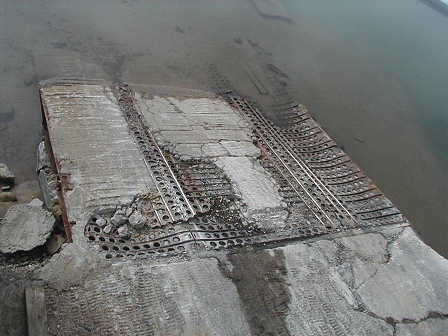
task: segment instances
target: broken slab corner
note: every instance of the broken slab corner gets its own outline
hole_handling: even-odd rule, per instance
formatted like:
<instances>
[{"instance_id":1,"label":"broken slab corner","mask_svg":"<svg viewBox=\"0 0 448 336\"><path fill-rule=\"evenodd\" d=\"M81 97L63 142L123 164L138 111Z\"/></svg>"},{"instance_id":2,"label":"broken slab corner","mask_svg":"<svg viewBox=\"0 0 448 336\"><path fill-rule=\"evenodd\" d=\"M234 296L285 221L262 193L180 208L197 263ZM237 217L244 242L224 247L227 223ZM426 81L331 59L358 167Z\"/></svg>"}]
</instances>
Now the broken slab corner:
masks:
<instances>
[{"instance_id":1,"label":"broken slab corner","mask_svg":"<svg viewBox=\"0 0 448 336\"><path fill-rule=\"evenodd\" d=\"M13 253L19 251L29 251L36 247L44 244L50 235L55 223L55 219L53 215L44 209L28 204L18 204L10 207L7 212L0 225L0 251L3 253Z\"/></svg>"},{"instance_id":2,"label":"broken slab corner","mask_svg":"<svg viewBox=\"0 0 448 336\"><path fill-rule=\"evenodd\" d=\"M75 243L72 243L65 246L60 253L54 255L50 262L40 269L36 271L34 275L38 279L42 280L50 287L59 290L66 290L75 285L81 284L90 273L94 269L98 267L99 257L96 253L92 253L88 250Z\"/></svg>"}]
</instances>

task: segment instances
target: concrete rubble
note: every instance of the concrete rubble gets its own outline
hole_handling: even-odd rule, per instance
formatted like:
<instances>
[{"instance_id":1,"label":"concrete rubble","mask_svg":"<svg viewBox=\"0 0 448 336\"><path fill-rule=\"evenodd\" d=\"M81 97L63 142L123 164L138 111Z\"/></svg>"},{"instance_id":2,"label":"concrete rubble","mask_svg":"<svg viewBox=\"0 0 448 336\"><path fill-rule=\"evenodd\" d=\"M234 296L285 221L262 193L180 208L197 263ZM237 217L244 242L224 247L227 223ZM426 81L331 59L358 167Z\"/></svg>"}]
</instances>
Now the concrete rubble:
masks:
<instances>
[{"instance_id":1,"label":"concrete rubble","mask_svg":"<svg viewBox=\"0 0 448 336\"><path fill-rule=\"evenodd\" d=\"M260 158L263 154L255 144L250 124L221 98L206 92L154 86L132 85L133 100L145 125L149 127L160 149L151 155L135 119L126 119L119 107L125 99L114 96L112 86L107 82L42 83L41 97L46 109L49 135L62 172L71 176L71 187L62 191L72 232L73 243L66 245L34 276L46 285L47 314L50 334L59 334L63 329L78 334L137 335L429 335L448 330L448 262L421 241L406 220L375 225L361 225L315 233L322 225L309 214L312 205L306 200L287 203L283 183ZM199 184L211 175L223 194L212 196L204 192L198 196L189 190L190 182ZM162 176L166 176L177 198L168 195ZM174 210L179 203L184 210L176 219ZM293 239L294 230L304 231L304 235ZM154 215L160 220L152 227Z\"/></svg>"},{"instance_id":2,"label":"concrete rubble","mask_svg":"<svg viewBox=\"0 0 448 336\"><path fill-rule=\"evenodd\" d=\"M55 219L51 213L40 207L28 204L20 204L11 206L0 224L0 251L3 253L12 253L18 251L28 251L45 243L51 232L55 223Z\"/></svg>"}]
</instances>

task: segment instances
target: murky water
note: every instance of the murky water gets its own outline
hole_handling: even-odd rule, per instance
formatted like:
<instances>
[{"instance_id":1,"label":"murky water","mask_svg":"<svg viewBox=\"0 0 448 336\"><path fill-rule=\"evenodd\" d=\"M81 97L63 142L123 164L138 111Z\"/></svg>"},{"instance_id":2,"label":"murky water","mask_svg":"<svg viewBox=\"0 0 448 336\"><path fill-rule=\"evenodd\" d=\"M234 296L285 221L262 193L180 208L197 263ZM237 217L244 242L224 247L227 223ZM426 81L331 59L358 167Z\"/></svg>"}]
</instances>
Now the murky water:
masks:
<instances>
[{"instance_id":1,"label":"murky water","mask_svg":"<svg viewBox=\"0 0 448 336\"><path fill-rule=\"evenodd\" d=\"M249 0L233 0L121 1L117 0L77 1L5 1L0 2L0 161L8 164L15 174L19 183L35 179L35 150L40 139L40 109L36 81L58 75L95 77L138 83L153 83L193 87L210 90L211 85L202 66L206 63L216 64L243 93L263 102L269 96L261 96L242 71L242 66L249 66L269 88L270 75L266 71L265 63L271 63L287 75L282 81L290 95L297 101L306 105L311 113L419 230L425 241L443 255L448 258L447 229L447 107L446 92L448 73L446 63L448 48L446 36L448 19L417 0L373 1L283 0L283 4L293 21L263 18Z\"/></svg>"}]
</instances>

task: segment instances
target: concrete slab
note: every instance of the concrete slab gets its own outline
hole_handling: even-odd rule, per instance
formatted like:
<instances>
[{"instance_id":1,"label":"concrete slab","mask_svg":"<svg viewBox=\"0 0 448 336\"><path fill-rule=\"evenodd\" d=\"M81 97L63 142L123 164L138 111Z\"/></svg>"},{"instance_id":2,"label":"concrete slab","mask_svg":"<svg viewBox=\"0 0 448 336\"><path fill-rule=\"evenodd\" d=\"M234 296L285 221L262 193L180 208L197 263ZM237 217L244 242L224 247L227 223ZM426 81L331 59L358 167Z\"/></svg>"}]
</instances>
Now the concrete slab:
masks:
<instances>
[{"instance_id":1,"label":"concrete slab","mask_svg":"<svg viewBox=\"0 0 448 336\"><path fill-rule=\"evenodd\" d=\"M92 271L99 267L98 265L99 259L98 255L90 250L86 249L75 243L70 243L62 251L54 256L48 264L35 272L35 277L46 282L46 284L51 287L58 290L68 290L70 287L84 283L85 279Z\"/></svg>"},{"instance_id":2,"label":"concrete slab","mask_svg":"<svg viewBox=\"0 0 448 336\"><path fill-rule=\"evenodd\" d=\"M389 251L390 258L389 262L380 266L375 274L365 280L356 291L363 299L365 305L375 314L384 318L391 318L397 321L409 320L420 321L428 317L431 312L439 312L444 315L448 314L448 287L446 282L448 271L448 261L436 253L419 239L411 228L405 228L403 232L395 241L390 244Z\"/></svg>"},{"instance_id":3,"label":"concrete slab","mask_svg":"<svg viewBox=\"0 0 448 336\"><path fill-rule=\"evenodd\" d=\"M79 334L234 335L284 334L289 335L393 335L394 331L435 330L441 326L434 317L447 315L447 294L444 280L448 277L448 262L422 243L399 213L389 214L391 205L353 164L340 168L352 170L370 189L360 195L355 183L343 181L329 167L327 175L315 176L309 163L326 166L328 159L295 155L290 136L300 142L300 132L317 126L308 117L305 125L281 133L250 107L244 99L232 96L229 104L212 94L193 90L150 86L134 86L135 94L126 85L115 89L104 83L77 83L64 87L60 85L43 94L48 114L48 125L60 168L71 174L73 190L66 190L66 206L71 219L76 221L73 244L69 244L35 275L47 285L50 333L57 334L61 328ZM121 212L125 222L136 209L142 213L149 208L161 221L139 232L123 223L131 237L120 237L108 223L110 215ZM351 209L365 215L365 222L340 221L349 211L343 207L350 202L354 204ZM202 136L210 131L225 132L238 138L219 140ZM141 190L150 191L117 210L113 207ZM334 195L328 180L353 194ZM70 128L83 136L79 142L74 135L66 136ZM387 209L380 213L377 206L387 204ZM91 209L108 203L109 209ZM176 211L191 211L186 218ZM163 222L165 216L172 215L172 221ZM296 114L307 115L301 107Z\"/></svg>"},{"instance_id":4,"label":"concrete slab","mask_svg":"<svg viewBox=\"0 0 448 336\"><path fill-rule=\"evenodd\" d=\"M43 209L27 204L18 204L10 207L7 212L0 225L0 251L3 253L12 253L18 251L28 251L36 247L44 244L52 231L55 221L55 219L51 213Z\"/></svg>"},{"instance_id":5,"label":"concrete slab","mask_svg":"<svg viewBox=\"0 0 448 336\"><path fill-rule=\"evenodd\" d=\"M217 259L199 259L194 261L176 262L160 265L124 263L111 265L100 272L93 272L82 285L74 286L62 296L53 290L47 290L48 306L50 311L58 312L58 314L49 314L50 333L58 334L57 324L62 330L97 330L106 335L131 335L142 334L167 335L250 335L250 329L244 317L243 309L235 287L231 280L222 276ZM88 309L93 309L90 314L86 314Z\"/></svg>"},{"instance_id":6,"label":"concrete slab","mask_svg":"<svg viewBox=\"0 0 448 336\"><path fill-rule=\"evenodd\" d=\"M60 173L70 173L73 189L66 192L65 197L69 221L82 223L86 221L86 212L99 207L105 207L122 203L131 202L135 194L148 192L154 189L154 184L149 175L148 170L130 133L127 124L110 87L103 82L95 81L67 83L63 82L41 82L41 98L46 112L50 139ZM84 225L74 226L74 239L83 239Z\"/></svg>"},{"instance_id":7,"label":"concrete slab","mask_svg":"<svg viewBox=\"0 0 448 336\"><path fill-rule=\"evenodd\" d=\"M370 316L360 310L360 306L348 285L335 269L328 262L319 249L312 245L308 247L303 244L293 245L282 249L285 256L286 265L288 270L287 277L291 294L291 300L289 306L289 313L286 319L289 331L295 335L330 335L334 334L355 335L370 335L373 330L375 335L391 335L394 329L383 320Z\"/></svg>"}]
</instances>

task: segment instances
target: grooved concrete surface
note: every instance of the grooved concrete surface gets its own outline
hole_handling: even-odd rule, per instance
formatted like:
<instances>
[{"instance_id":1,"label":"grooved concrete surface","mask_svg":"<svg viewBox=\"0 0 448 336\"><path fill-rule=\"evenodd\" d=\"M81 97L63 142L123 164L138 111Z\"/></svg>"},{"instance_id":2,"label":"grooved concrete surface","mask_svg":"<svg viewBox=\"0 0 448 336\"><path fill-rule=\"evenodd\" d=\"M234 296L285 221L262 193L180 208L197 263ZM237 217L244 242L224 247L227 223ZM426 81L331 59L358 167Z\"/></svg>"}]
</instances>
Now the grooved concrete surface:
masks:
<instances>
[{"instance_id":1,"label":"grooved concrete surface","mask_svg":"<svg viewBox=\"0 0 448 336\"><path fill-rule=\"evenodd\" d=\"M70 86L70 94L61 91L61 86L52 88L50 94L43 92L44 101L50 111L51 139L64 171L72 174L73 191L65 197L70 218L77 221L73 244L66 247L34 275L47 286L46 291L48 322L51 334L102 335L399 335L427 335L448 329L448 262L420 241L410 226L394 225L345 231L302 241L284 241L282 245L271 244L216 251L192 250L176 256L160 256L146 259L103 259L87 243L82 230L92 208L109 202L115 204L146 188L152 190L153 185L108 86L104 84ZM140 107L144 103L148 109L160 104L167 111L157 116L148 112L143 112L150 126L168 123L162 118L170 118L171 131L189 141L181 144L191 146L184 152L194 158L193 150L200 156L205 155L197 144L204 139L214 139L205 135L205 119L198 119L197 126L180 106L194 102L185 100L185 93L157 98L142 90L136 98ZM241 142L250 142L250 133L239 120L231 138L239 134ZM251 160L255 154L245 149L237 155L226 154L226 160ZM160 128L158 140L169 146L177 140ZM266 179L264 193L274 189L268 173L260 179ZM208 96L220 112L227 108L222 101ZM243 189L242 196L252 187L231 178L232 182ZM183 130L200 130L196 138L172 125L178 125ZM276 206L280 203L274 193L271 200L262 200ZM191 92L189 98L201 99L201 92ZM89 95L90 99L78 99L80 93ZM205 113L208 119L214 113L210 111ZM100 169L107 166L107 175ZM257 199L259 194L246 197ZM228 134L225 127L221 134Z\"/></svg>"},{"instance_id":2,"label":"grooved concrete surface","mask_svg":"<svg viewBox=\"0 0 448 336\"><path fill-rule=\"evenodd\" d=\"M56 335L68 330L80 335L251 335L393 335L396 328L403 335L429 335L448 328L448 320L442 316L448 314L448 295L446 289L447 261L433 251L423 246L410 228L395 228L368 233L359 230L352 236L336 236L280 247L269 247L226 252L186 254L180 257L136 261L132 260L111 262L101 259L85 260L89 268L88 273L78 269L58 269L50 263L42 272L50 288L46 290L48 318L51 333ZM63 292L57 288L64 284L68 285ZM73 282L77 272L84 275ZM394 268L399 260L401 272ZM417 246L410 251L408 246Z\"/></svg>"},{"instance_id":3,"label":"grooved concrete surface","mask_svg":"<svg viewBox=\"0 0 448 336\"><path fill-rule=\"evenodd\" d=\"M147 169L135 143L129 132L127 124L110 87L101 82L81 83L60 83L56 86L48 82L42 84L41 95L44 106L47 110L48 127L52 146L57 160L60 165L61 173L70 173L70 180L76 187L72 191L68 191L65 197L70 221L84 222L88 219L83 217L88 209L92 210L104 206L114 206L121 203L131 202L135 194L148 192L155 185L148 175ZM73 226L74 238L83 238L83 224Z\"/></svg>"}]
</instances>

